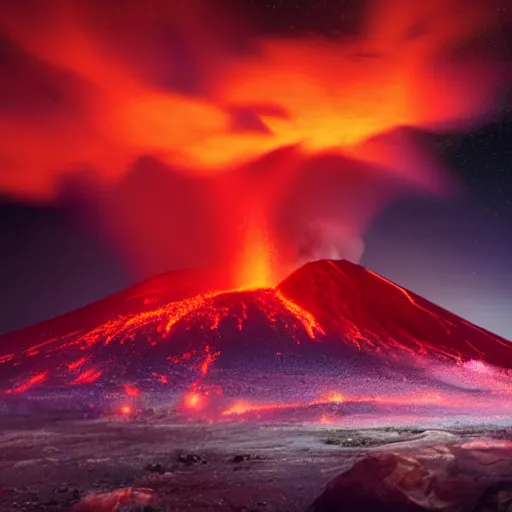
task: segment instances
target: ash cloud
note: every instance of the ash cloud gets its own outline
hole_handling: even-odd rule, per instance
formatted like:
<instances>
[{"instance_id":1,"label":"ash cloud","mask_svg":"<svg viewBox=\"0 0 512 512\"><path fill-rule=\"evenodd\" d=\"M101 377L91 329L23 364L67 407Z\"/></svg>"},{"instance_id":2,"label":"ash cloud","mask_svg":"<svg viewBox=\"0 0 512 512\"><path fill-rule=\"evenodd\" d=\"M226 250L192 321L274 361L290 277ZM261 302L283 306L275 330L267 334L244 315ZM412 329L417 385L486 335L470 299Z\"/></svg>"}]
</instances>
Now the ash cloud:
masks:
<instances>
[{"instance_id":1,"label":"ash cloud","mask_svg":"<svg viewBox=\"0 0 512 512\"><path fill-rule=\"evenodd\" d=\"M94 226L117 245L138 278L169 269L196 266L231 267L241 250L244 226L257 222L276 254L276 277L302 261L324 257L359 258L363 250L362 236L367 225L379 211L401 194L449 194L454 187L446 173L422 143L420 131L463 131L487 120L499 107L498 100L509 79L510 64L494 43L505 14L503 1L422 0L412 3L405 0L378 0L368 3L360 32L334 38L315 36L264 37L228 10L226 2L128 2L46 0L0 3L0 191L25 200L59 202L69 191L68 182L85 198L88 212L95 212ZM92 169L96 176L93 188L82 183L83 169Z\"/></svg>"}]
</instances>

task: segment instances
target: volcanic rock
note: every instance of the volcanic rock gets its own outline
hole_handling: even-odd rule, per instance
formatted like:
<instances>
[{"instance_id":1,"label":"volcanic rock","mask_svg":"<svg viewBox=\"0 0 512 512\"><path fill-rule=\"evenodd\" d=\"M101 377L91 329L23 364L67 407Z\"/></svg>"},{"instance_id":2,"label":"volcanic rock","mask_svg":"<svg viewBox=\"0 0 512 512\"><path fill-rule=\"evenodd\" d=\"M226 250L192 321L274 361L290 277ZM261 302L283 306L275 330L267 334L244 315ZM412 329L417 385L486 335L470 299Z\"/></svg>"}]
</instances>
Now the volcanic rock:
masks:
<instances>
[{"instance_id":1,"label":"volcanic rock","mask_svg":"<svg viewBox=\"0 0 512 512\"><path fill-rule=\"evenodd\" d=\"M512 512L512 482L509 482L492 485L486 490L476 506L473 512Z\"/></svg>"},{"instance_id":2,"label":"volcanic rock","mask_svg":"<svg viewBox=\"0 0 512 512\"><path fill-rule=\"evenodd\" d=\"M178 462L182 463L186 465L202 464L206 464L207 462L205 459L200 456L196 454L180 454L178 457Z\"/></svg>"},{"instance_id":3,"label":"volcanic rock","mask_svg":"<svg viewBox=\"0 0 512 512\"><path fill-rule=\"evenodd\" d=\"M150 489L134 488L127 488L110 492L88 496L84 498L70 509L70 512L115 512L121 510L127 510L128 507L133 508L150 507L157 502L156 493Z\"/></svg>"},{"instance_id":4,"label":"volcanic rock","mask_svg":"<svg viewBox=\"0 0 512 512\"><path fill-rule=\"evenodd\" d=\"M232 460L233 463L238 463L251 460L252 459L251 455L247 454L237 454L239 455L235 455Z\"/></svg>"},{"instance_id":5,"label":"volcanic rock","mask_svg":"<svg viewBox=\"0 0 512 512\"><path fill-rule=\"evenodd\" d=\"M457 512L463 511L486 512L510 511L512 502L512 445L489 440L482 442L432 447L428 449L398 453L385 452L368 456L355 464L351 469L332 480L307 512L335 512L339 510L349 510L353 512L365 512L374 510L408 512L432 511Z\"/></svg>"},{"instance_id":6,"label":"volcanic rock","mask_svg":"<svg viewBox=\"0 0 512 512\"><path fill-rule=\"evenodd\" d=\"M162 474L166 473L169 470L166 470L162 464L158 463L151 463L145 466L146 471L153 473Z\"/></svg>"}]
</instances>

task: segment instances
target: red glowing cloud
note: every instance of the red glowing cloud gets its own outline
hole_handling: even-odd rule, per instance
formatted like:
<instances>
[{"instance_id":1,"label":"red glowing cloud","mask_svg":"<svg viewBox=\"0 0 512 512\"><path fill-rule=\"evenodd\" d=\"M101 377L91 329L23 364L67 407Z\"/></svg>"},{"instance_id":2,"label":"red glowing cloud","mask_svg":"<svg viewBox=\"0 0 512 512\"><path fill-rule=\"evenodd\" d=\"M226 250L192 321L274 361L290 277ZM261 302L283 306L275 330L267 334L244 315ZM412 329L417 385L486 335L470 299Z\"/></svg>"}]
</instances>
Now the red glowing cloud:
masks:
<instances>
[{"instance_id":1,"label":"red glowing cloud","mask_svg":"<svg viewBox=\"0 0 512 512\"><path fill-rule=\"evenodd\" d=\"M229 270L226 280L238 287L273 283L301 259L342 256L357 260L362 251L361 233L376 212L405 189L442 194L449 188L438 165L425 155L410 129L458 130L485 120L506 80L499 57L474 39L480 32L492 35L500 16L499 1L421 0L413 3L397 0L371 2L360 33L339 39L311 38L261 38L225 13L220 2L190 2L176 7L164 2L124 2L122 10L90 0L52 0L28 10L13 3L0 7L0 26L9 55L1 71L3 100L0 105L0 188L5 192L38 199L53 199L61 193L63 179L89 168L99 176L99 190L92 200L101 212L104 231L127 250L134 271L143 274L176 267L212 265Z\"/></svg>"}]
</instances>

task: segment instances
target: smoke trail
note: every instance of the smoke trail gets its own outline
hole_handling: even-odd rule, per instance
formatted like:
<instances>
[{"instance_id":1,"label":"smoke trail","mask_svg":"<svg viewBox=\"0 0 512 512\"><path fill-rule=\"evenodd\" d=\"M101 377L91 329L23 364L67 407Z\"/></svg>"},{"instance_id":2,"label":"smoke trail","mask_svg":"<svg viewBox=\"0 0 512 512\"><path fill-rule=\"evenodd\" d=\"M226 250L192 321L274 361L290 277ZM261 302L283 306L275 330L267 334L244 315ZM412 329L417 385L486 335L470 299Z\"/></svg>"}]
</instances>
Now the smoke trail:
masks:
<instances>
[{"instance_id":1,"label":"smoke trail","mask_svg":"<svg viewBox=\"0 0 512 512\"><path fill-rule=\"evenodd\" d=\"M507 80L504 61L491 43L503 16L502 1L423 0L412 3L406 0L370 1L361 32L339 39L316 37L262 38L225 10L227 2L142 2L47 1L4 2L0 6L1 53L0 80L0 190L27 199L58 200L69 180L79 184L83 169L93 169L98 178L97 192L90 199L99 211L103 231L125 249L135 273L146 274L171 268L209 265L230 268L256 250L245 242L244 226L264 232L261 258L274 258L258 269L271 266L274 279L299 261L323 257L347 257L356 261L363 251L362 232L378 211L403 192L446 194L452 187L442 169L421 145L417 131L464 130L484 121L495 111L496 101ZM248 277L232 276L228 278L240 283ZM478 41L478 34L486 34L486 41Z\"/></svg>"}]
</instances>

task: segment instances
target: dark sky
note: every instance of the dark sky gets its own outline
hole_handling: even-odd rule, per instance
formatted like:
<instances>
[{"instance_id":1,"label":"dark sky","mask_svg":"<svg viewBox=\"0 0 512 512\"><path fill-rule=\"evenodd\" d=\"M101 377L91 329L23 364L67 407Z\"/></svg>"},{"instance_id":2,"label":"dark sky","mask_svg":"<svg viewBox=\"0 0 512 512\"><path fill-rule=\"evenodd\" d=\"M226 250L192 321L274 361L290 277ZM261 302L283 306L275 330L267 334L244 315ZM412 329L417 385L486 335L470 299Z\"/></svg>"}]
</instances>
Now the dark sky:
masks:
<instances>
[{"instance_id":1,"label":"dark sky","mask_svg":"<svg viewBox=\"0 0 512 512\"><path fill-rule=\"evenodd\" d=\"M460 183L461 193L450 199L409 198L398 201L384 211L365 234L366 248L362 263L396 282L461 315L508 338L512 338L512 257L512 114L504 98L502 111L485 126L464 135L431 136L431 141L440 157ZM70 208L70 204L42 205L24 203L18 199L4 197L0 202L0 291L0 332L7 332L73 309L131 284L132 278L114 250L92 230L85 229L76 208ZM348 34L357 24L361 1L319 0L244 0L237 2L238 8L247 13L262 32L273 34L299 34L305 32L320 32L327 35ZM503 52L509 51L502 39Z\"/></svg>"},{"instance_id":2,"label":"dark sky","mask_svg":"<svg viewBox=\"0 0 512 512\"><path fill-rule=\"evenodd\" d=\"M418 200L400 201L385 211L366 234L366 252L362 263L433 301L475 322L507 337L512 338L512 323L509 312L512 301L512 261L509 255L512 248L512 121L511 116L465 136L445 138L444 159L465 188L459 198L445 201Z\"/></svg>"}]
</instances>

